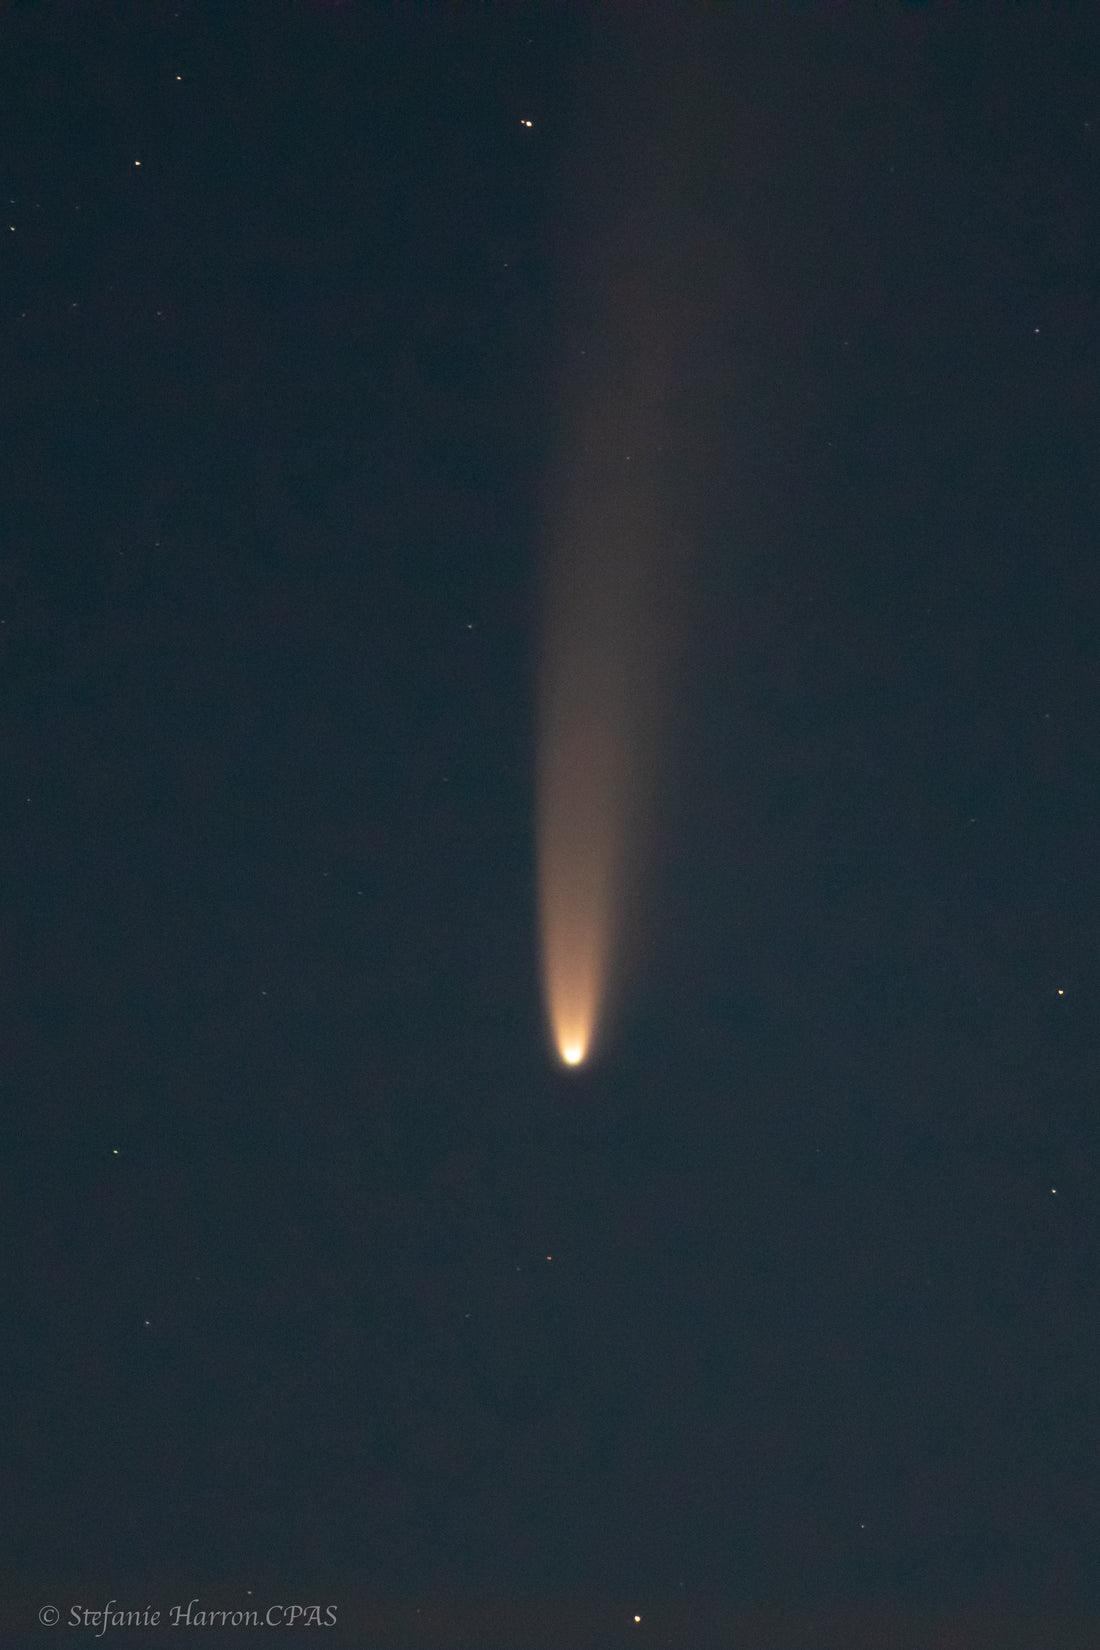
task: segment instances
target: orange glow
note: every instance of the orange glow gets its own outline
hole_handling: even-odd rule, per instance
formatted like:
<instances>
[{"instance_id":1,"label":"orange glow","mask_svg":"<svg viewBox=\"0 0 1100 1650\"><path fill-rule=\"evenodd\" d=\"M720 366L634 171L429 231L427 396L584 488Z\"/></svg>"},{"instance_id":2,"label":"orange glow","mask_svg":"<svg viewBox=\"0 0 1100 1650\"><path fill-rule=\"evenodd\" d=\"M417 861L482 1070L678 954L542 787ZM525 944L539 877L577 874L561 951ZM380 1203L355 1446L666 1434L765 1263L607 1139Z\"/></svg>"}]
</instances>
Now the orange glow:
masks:
<instances>
[{"instance_id":1,"label":"orange glow","mask_svg":"<svg viewBox=\"0 0 1100 1650\"><path fill-rule=\"evenodd\" d=\"M638 686L632 643L637 617L619 576L625 548L607 524L580 512L555 565L556 589L551 597L543 655L538 787L539 891L545 997L553 1042L564 1065L576 1067L590 1057L607 1015L612 977L618 961L631 800L634 738L632 707Z\"/></svg>"},{"instance_id":2,"label":"orange glow","mask_svg":"<svg viewBox=\"0 0 1100 1650\"><path fill-rule=\"evenodd\" d=\"M574 503L563 511L551 564L541 671L537 809L539 900L544 991L552 1041L562 1063L573 1068L590 1059L605 1029L623 971L626 909L630 903L647 799L652 692L656 675L649 595L655 515L651 488L627 475L613 448L615 407L597 406L595 419L583 420L585 453L571 478Z\"/></svg>"},{"instance_id":3,"label":"orange glow","mask_svg":"<svg viewBox=\"0 0 1100 1650\"><path fill-rule=\"evenodd\" d=\"M540 809L540 891L544 985L553 1040L563 1064L577 1067L590 1054L607 991L614 928L616 821L606 769L607 752L586 725L581 705L558 701L553 721L543 731Z\"/></svg>"}]
</instances>

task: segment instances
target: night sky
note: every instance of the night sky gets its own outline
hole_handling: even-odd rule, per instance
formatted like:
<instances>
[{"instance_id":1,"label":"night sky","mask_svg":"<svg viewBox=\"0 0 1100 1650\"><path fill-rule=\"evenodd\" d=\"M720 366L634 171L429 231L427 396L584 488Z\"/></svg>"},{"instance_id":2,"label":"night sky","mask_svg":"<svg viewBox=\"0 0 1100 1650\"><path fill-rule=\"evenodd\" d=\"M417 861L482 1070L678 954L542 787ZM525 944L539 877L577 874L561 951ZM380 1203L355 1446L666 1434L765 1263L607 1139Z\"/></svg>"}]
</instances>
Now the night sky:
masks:
<instances>
[{"instance_id":1,"label":"night sky","mask_svg":"<svg viewBox=\"0 0 1100 1650\"><path fill-rule=\"evenodd\" d=\"M1100 889L1100 16L1081 9L380 7L307 4L9 5L0 14L0 818L0 979L4 1421L0 1622L7 1644L82 1643L69 1607L334 1603L340 1624L308 1642L432 1646L1082 1647L1100 1642L1100 1123L1097 1110ZM638 965L598 1060L569 1074L551 1058L539 977L535 864L536 670L560 428L576 341L600 350L611 299L585 276L630 266L676 320L669 449L654 485L679 532L664 684L659 833L638 913ZM108 1632L107 1644L164 1645L164 1628Z\"/></svg>"}]
</instances>

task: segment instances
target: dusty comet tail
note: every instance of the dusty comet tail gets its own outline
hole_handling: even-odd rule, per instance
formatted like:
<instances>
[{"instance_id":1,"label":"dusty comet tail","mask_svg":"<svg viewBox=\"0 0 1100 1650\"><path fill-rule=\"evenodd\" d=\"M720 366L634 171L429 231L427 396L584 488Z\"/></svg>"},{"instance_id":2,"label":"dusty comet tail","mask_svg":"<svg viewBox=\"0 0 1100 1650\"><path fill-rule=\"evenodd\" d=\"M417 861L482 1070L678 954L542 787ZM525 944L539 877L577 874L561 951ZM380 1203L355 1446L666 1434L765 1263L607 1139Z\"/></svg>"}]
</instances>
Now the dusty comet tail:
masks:
<instances>
[{"instance_id":1,"label":"dusty comet tail","mask_svg":"<svg viewBox=\"0 0 1100 1650\"><path fill-rule=\"evenodd\" d=\"M659 612L663 561L660 483L664 437L665 364L645 287L621 281L612 286L614 321L603 329L603 347L578 376L579 401L570 411L550 547L540 668L537 794L538 879L544 989L552 1040L561 1062L574 1068L588 1059L606 1025L622 980L637 874L645 848L662 681L663 648Z\"/></svg>"},{"instance_id":2,"label":"dusty comet tail","mask_svg":"<svg viewBox=\"0 0 1100 1650\"><path fill-rule=\"evenodd\" d=\"M582 464L582 494L575 508L564 513L548 606L542 665L538 789L539 884L544 984L553 1040L563 1064L577 1066L587 1058L604 1021L624 939L623 913L643 796L647 670L652 676L652 659L646 657L646 548L655 528L648 486L620 474L623 466L597 447Z\"/></svg>"},{"instance_id":3,"label":"dusty comet tail","mask_svg":"<svg viewBox=\"0 0 1100 1650\"><path fill-rule=\"evenodd\" d=\"M537 879L543 988L551 1043L563 1066L576 1068L588 1060L607 1030L634 953L644 872L653 847L657 769L679 574L675 565L685 539L682 477L685 442L678 413L685 340L695 330L703 262L690 180L707 148L698 121L693 52L663 12L647 28L611 31L593 58L592 116L578 160L572 196L576 208L561 239L570 250L564 280L562 363L547 498L544 616L539 663L536 792Z\"/></svg>"}]
</instances>

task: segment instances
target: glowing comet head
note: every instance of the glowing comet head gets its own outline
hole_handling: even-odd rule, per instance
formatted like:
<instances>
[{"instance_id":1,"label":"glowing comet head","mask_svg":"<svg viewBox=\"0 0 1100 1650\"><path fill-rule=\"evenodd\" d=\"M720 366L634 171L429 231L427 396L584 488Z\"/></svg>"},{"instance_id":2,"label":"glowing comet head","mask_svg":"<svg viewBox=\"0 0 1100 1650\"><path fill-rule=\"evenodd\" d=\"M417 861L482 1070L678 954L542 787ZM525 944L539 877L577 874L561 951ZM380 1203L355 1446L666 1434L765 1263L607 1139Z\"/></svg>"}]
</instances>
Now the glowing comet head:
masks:
<instances>
[{"instance_id":1,"label":"glowing comet head","mask_svg":"<svg viewBox=\"0 0 1100 1650\"><path fill-rule=\"evenodd\" d=\"M576 1068L591 1057L596 1036L606 1016L612 945L615 927L615 875L617 809L610 805L607 776L612 766L602 741L591 738L591 718L574 703L544 728L541 755L539 876L544 980L548 1022L553 1046L564 1067Z\"/></svg>"},{"instance_id":2,"label":"glowing comet head","mask_svg":"<svg viewBox=\"0 0 1100 1650\"><path fill-rule=\"evenodd\" d=\"M579 1066L584 1060L587 1049L586 1042L580 1038L570 1038L566 1037L559 1043L559 1053L564 1064L571 1067Z\"/></svg>"},{"instance_id":3,"label":"glowing comet head","mask_svg":"<svg viewBox=\"0 0 1100 1650\"><path fill-rule=\"evenodd\" d=\"M562 1065L576 1069L591 1056L597 1019L602 1001L600 958L593 955L592 928L580 929L577 923L564 920L560 907L547 901L548 909L544 935L548 1016L552 1041ZM563 873L562 880L567 894L571 885Z\"/></svg>"}]
</instances>

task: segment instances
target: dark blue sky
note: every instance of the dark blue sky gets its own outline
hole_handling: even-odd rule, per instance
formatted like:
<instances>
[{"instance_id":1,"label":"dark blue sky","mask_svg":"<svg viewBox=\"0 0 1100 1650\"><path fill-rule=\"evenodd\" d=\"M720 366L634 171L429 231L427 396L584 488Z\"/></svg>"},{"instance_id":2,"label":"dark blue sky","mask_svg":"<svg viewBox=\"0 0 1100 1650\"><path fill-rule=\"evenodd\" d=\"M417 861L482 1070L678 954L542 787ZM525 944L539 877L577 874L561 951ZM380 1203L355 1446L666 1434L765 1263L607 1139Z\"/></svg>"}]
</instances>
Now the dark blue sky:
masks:
<instances>
[{"instance_id":1,"label":"dark blue sky","mask_svg":"<svg viewBox=\"0 0 1100 1650\"><path fill-rule=\"evenodd\" d=\"M1096 23L1083 11L701 12L672 26L607 10L178 5L12 7L1 15L0 725L7 1575L11 1642L32 1642L38 1605L299 1591L341 1601L347 1622L392 1608L417 1644L422 1600L468 1610L465 1642L489 1645L568 1619L577 1642L703 1643L702 1602L722 1643L747 1609L882 1610L891 1627L966 1608L1085 1612L1097 1606L1097 892L1100 120ZM534 661L561 342L588 300L570 289L605 177L629 180L639 83L674 81L681 342L675 506L690 524L662 841L640 979L604 1061L569 1081L548 1062L539 997L533 883Z\"/></svg>"}]
</instances>

